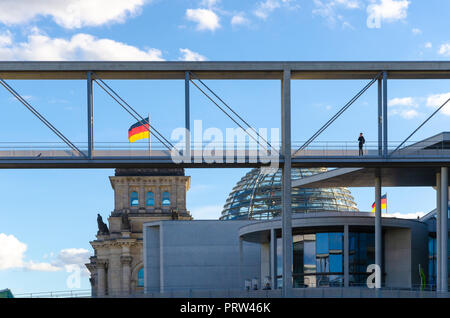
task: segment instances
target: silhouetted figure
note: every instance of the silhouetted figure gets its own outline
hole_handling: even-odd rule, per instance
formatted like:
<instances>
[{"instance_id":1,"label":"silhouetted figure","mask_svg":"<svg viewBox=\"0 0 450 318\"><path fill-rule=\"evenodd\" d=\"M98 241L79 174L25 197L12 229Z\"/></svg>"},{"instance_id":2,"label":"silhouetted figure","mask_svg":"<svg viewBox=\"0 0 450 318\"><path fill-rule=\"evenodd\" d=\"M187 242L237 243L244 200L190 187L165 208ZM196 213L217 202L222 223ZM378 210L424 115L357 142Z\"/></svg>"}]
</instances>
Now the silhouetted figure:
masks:
<instances>
[{"instance_id":1,"label":"silhouetted figure","mask_svg":"<svg viewBox=\"0 0 450 318\"><path fill-rule=\"evenodd\" d=\"M359 156L363 156L363 146L365 143L365 138L363 137L363 133L360 133L360 135L358 139L359 145Z\"/></svg>"}]
</instances>

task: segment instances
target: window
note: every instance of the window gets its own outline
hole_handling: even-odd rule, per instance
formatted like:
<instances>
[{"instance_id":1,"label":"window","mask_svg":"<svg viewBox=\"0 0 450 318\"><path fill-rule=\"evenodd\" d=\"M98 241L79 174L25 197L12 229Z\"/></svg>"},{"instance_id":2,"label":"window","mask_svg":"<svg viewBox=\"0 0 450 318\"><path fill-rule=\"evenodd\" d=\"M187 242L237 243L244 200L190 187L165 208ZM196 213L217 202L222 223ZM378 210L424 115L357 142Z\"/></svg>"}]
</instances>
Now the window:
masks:
<instances>
[{"instance_id":1,"label":"window","mask_svg":"<svg viewBox=\"0 0 450 318\"><path fill-rule=\"evenodd\" d=\"M146 206L154 206L154 193L152 192L147 192L146 197Z\"/></svg>"},{"instance_id":2,"label":"window","mask_svg":"<svg viewBox=\"0 0 450 318\"><path fill-rule=\"evenodd\" d=\"M170 193L168 192L163 192L162 201L162 206L170 206Z\"/></svg>"},{"instance_id":3,"label":"window","mask_svg":"<svg viewBox=\"0 0 450 318\"><path fill-rule=\"evenodd\" d=\"M133 207L138 206L139 204L139 202L138 193L134 191L130 195L130 206Z\"/></svg>"},{"instance_id":4,"label":"window","mask_svg":"<svg viewBox=\"0 0 450 318\"><path fill-rule=\"evenodd\" d=\"M302 234L293 236L293 279L294 287L310 287L333 286L343 286L343 232L321 232L313 234ZM282 280L281 266L277 273L278 277ZM277 250L279 261L281 261L281 250ZM281 238L277 241L278 247L281 245Z\"/></svg>"},{"instance_id":5,"label":"window","mask_svg":"<svg viewBox=\"0 0 450 318\"><path fill-rule=\"evenodd\" d=\"M144 287L144 268L141 268L138 272L138 287Z\"/></svg>"}]
</instances>

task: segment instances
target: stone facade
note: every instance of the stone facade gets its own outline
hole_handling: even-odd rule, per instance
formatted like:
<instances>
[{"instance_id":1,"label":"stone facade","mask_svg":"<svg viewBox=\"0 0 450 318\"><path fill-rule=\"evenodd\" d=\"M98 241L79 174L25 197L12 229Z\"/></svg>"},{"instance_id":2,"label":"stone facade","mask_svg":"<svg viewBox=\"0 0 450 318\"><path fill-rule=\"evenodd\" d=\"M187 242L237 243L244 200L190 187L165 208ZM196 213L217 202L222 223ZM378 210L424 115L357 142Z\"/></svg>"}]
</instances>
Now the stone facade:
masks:
<instances>
[{"instance_id":1,"label":"stone facade","mask_svg":"<svg viewBox=\"0 0 450 318\"><path fill-rule=\"evenodd\" d=\"M186 193L190 185L190 177L184 175L184 169L116 169L115 176L110 177L111 185L114 191L114 209L108 219L108 229L101 225L101 217L99 217L99 230L96 236L96 240L89 242L94 250L94 255L86 265L91 274L90 280L93 296L101 297L108 295L121 295L125 296L143 291L143 277L139 281L139 271L143 275L143 227L143 223L161 220L192 220L191 214L186 210Z\"/></svg>"}]
</instances>

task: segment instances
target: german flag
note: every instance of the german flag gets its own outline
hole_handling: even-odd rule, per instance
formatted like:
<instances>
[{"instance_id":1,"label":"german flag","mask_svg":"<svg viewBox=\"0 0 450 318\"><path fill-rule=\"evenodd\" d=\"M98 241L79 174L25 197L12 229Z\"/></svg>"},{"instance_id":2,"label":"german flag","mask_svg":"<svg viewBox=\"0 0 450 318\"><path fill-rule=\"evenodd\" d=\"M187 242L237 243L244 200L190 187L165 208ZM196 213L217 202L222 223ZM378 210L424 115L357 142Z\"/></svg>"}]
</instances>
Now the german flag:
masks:
<instances>
[{"instance_id":1,"label":"german flag","mask_svg":"<svg viewBox=\"0 0 450 318\"><path fill-rule=\"evenodd\" d=\"M136 123L129 128L128 133L128 138L131 143L141 139L149 138L149 117L148 117L143 120Z\"/></svg>"},{"instance_id":2,"label":"german flag","mask_svg":"<svg viewBox=\"0 0 450 318\"><path fill-rule=\"evenodd\" d=\"M381 198L381 209L387 209L387 194L388 193L384 194ZM375 201L372 205L372 212L375 212Z\"/></svg>"}]
</instances>

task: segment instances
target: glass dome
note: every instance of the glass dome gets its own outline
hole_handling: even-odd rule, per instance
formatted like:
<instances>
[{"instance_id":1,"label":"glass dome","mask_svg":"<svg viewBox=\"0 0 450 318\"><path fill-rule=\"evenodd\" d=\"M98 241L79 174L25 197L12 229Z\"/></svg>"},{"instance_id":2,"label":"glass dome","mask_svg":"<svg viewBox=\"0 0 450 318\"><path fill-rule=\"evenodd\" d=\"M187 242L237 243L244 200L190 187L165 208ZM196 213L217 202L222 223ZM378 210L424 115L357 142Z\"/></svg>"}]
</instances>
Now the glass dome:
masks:
<instances>
[{"instance_id":1,"label":"glass dome","mask_svg":"<svg viewBox=\"0 0 450 318\"><path fill-rule=\"evenodd\" d=\"M237 184L229 195L227 199L220 217L221 220L244 219L257 219L261 220L270 219L280 215L281 211L281 168L274 173L262 173L260 169L251 169ZM347 188L340 187L338 188L292 188L292 213L324 212L359 211L353 197ZM299 179L319 173L327 171L327 168L292 168L292 180Z\"/></svg>"}]
</instances>

